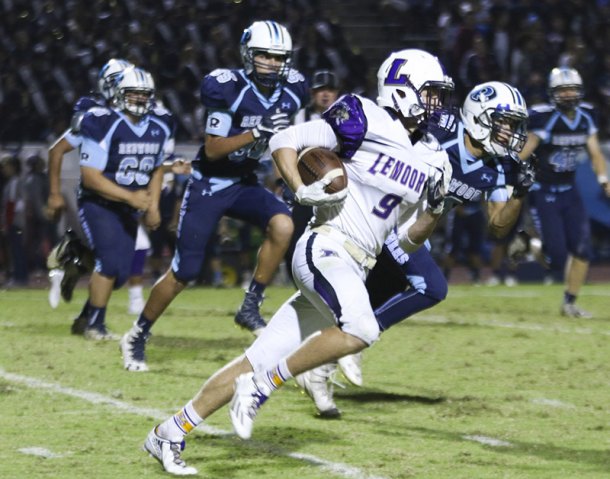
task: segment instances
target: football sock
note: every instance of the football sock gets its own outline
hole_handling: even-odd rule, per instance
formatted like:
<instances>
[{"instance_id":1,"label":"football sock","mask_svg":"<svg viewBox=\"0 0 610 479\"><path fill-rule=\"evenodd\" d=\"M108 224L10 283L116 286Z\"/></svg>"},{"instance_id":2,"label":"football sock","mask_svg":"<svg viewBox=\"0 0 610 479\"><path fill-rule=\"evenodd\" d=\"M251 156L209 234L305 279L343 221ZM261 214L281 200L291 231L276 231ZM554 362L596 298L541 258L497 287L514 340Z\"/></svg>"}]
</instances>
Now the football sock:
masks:
<instances>
[{"instance_id":1,"label":"football sock","mask_svg":"<svg viewBox=\"0 0 610 479\"><path fill-rule=\"evenodd\" d=\"M266 285L258 282L257 281L253 279L250 284L249 289L248 287L248 292L252 292L259 296L263 294L266 287Z\"/></svg>"},{"instance_id":2,"label":"football sock","mask_svg":"<svg viewBox=\"0 0 610 479\"><path fill-rule=\"evenodd\" d=\"M289 379L293 377L289 370L285 359L283 359L276 367L270 370L254 374L254 382L258 384L264 383L271 391L278 389Z\"/></svg>"},{"instance_id":3,"label":"football sock","mask_svg":"<svg viewBox=\"0 0 610 479\"><path fill-rule=\"evenodd\" d=\"M566 291L565 293L564 291L564 303L567 304L574 304L576 300L577 296L573 294L571 294Z\"/></svg>"},{"instance_id":4,"label":"football sock","mask_svg":"<svg viewBox=\"0 0 610 479\"><path fill-rule=\"evenodd\" d=\"M90 304L89 299L87 299L79 315L79 317L88 317L90 308L91 307Z\"/></svg>"},{"instance_id":5,"label":"football sock","mask_svg":"<svg viewBox=\"0 0 610 479\"><path fill-rule=\"evenodd\" d=\"M105 322L106 307L96 307L90 306L89 310L88 319L88 328L100 328L104 326Z\"/></svg>"},{"instance_id":6,"label":"football sock","mask_svg":"<svg viewBox=\"0 0 610 479\"><path fill-rule=\"evenodd\" d=\"M173 442L179 442L183 440L184 436L191 432L196 427L204 420L196 413L191 400L187 405L170 418L160 424L157 428L157 434L163 438L167 439Z\"/></svg>"},{"instance_id":7,"label":"football sock","mask_svg":"<svg viewBox=\"0 0 610 479\"><path fill-rule=\"evenodd\" d=\"M137 285L135 286L130 286L128 290L129 300L132 301L142 298L143 300L143 286L141 285Z\"/></svg>"},{"instance_id":8,"label":"football sock","mask_svg":"<svg viewBox=\"0 0 610 479\"><path fill-rule=\"evenodd\" d=\"M142 333L148 334L154 323L141 313L136 322L136 325L144 332Z\"/></svg>"}]
</instances>

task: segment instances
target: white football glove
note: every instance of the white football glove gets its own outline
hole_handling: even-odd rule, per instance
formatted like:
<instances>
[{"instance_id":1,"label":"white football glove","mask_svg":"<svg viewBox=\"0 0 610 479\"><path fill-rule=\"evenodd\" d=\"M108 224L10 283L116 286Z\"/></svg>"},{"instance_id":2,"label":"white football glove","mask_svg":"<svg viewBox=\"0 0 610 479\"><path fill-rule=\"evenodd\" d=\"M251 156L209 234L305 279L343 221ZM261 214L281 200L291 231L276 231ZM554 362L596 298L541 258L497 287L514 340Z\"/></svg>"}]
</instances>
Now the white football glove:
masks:
<instances>
[{"instance_id":1,"label":"white football glove","mask_svg":"<svg viewBox=\"0 0 610 479\"><path fill-rule=\"evenodd\" d=\"M302 185L295 191L295 196L298 202L303 205L314 206L338 204L344 201L348 192L346 187L344 189L335 193L326 193L324 190L332 181L336 177L342 175L342 171L338 169L329 172L325 177L315 182L308 186Z\"/></svg>"}]
</instances>

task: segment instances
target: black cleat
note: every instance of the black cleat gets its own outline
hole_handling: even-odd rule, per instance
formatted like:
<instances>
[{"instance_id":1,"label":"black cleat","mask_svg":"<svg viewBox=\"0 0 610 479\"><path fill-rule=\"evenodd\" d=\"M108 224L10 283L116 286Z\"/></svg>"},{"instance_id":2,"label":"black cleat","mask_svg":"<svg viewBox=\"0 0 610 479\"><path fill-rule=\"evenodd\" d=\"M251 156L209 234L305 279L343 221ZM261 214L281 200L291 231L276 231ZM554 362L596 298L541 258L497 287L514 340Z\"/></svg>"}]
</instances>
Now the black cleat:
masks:
<instances>
[{"instance_id":1,"label":"black cleat","mask_svg":"<svg viewBox=\"0 0 610 479\"><path fill-rule=\"evenodd\" d=\"M237 325L250 331L255 335L258 335L262 329L266 328L266 323L261 316L259 308L264 296L248 291L240 308L237 312L234 320Z\"/></svg>"}]
</instances>

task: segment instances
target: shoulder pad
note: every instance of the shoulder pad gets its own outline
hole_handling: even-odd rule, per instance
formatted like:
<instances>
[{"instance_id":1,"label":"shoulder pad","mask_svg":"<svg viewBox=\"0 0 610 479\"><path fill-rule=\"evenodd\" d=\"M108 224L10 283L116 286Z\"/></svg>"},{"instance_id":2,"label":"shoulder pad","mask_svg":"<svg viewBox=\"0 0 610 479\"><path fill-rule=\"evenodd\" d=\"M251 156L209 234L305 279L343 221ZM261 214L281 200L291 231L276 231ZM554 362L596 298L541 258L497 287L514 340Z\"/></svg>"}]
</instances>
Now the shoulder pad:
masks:
<instances>
[{"instance_id":1,"label":"shoulder pad","mask_svg":"<svg viewBox=\"0 0 610 479\"><path fill-rule=\"evenodd\" d=\"M530 111L533 113L548 113L553 111L554 107L553 106L549 104L545 104L541 103L542 104L535 104L530 107Z\"/></svg>"},{"instance_id":2,"label":"shoulder pad","mask_svg":"<svg viewBox=\"0 0 610 479\"><path fill-rule=\"evenodd\" d=\"M323 113L322 117L331 127L340 141L341 147L340 156L350 159L360 146L368 129L368 122L363 110L361 98L356 95L350 94L346 94L340 98Z\"/></svg>"},{"instance_id":3,"label":"shoulder pad","mask_svg":"<svg viewBox=\"0 0 610 479\"><path fill-rule=\"evenodd\" d=\"M80 132L80 128L81 124L83 118L86 113L86 111L78 111L73 114L70 124L70 129L72 134L77 134Z\"/></svg>"},{"instance_id":4,"label":"shoulder pad","mask_svg":"<svg viewBox=\"0 0 610 479\"><path fill-rule=\"evenodd\" d=\"M287 79L287 83L292 84L301 82L305 82L305 78L304 75L299 72L300 71L294 69L290 69L288 73Z\"/></svg>"},{"instance_id":5,"label":"shoulder pad","mask_svg":"<svg viewBox=\"0 0 610 479\"><path fill-rule=\"evenodd\" d=\"M595 106L591 103L587 102L582 102L577 106L580 108L590 111L595 110Z\"/></svg>"},{"instance_id":6,"label":"shoulder pad","mask_svg":"<svg viewBox=\"0 0 610 479\"><path fill-rule=\"evenodd\" d=\"M224 69L216 69L204 77L201 86L201 101L206 107L217 108L228 108L228 98L235 89L238 81L238 76L234 70Z\"/></svg>"},{"instance_id":7,"label":"shoulder pad","mask_svg":"<svg viewBox=\"0 0 610 479\"><path fill-rule=\"evenodd\" d=\"M85 112L92 108L97 107L106 107L105 102L96 97L92 96L84 96L79 98L75 104L73 108L73 112Z\"/></svg>"}]
</instances>

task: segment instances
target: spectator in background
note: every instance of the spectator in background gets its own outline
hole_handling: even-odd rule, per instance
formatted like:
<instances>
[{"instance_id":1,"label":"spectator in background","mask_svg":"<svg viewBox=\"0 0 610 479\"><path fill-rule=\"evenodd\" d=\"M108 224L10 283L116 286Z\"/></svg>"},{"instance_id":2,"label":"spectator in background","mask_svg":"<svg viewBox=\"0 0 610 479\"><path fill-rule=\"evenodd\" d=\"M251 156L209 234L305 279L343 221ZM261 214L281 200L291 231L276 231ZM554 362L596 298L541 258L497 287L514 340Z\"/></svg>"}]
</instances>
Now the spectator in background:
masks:
<instances>
[{"instance_id":1,"label":"spectator in background","mask_svg":"<svg viewBox=\"0 0 610 479\"><path fill-rule=\"evenodd\" d=\"M28 267L30 271L46 271L46 258L51 245L55 243L56 237L54 225L48 218L46 205L49 188L48 179L45 169L45 161L38 153L27 158L26 164L28 171L24 179L25 206L26 210L26 249L28 253Z\"/></svg>"},{"instance_id":2,"label":"spectator in background","mask_svg":"<svg viewBox=\"0 0 610 479\"><path fill-rule=\"evenodd\" d=\"M2 158L1 163L3 174L6 180L2 194L2 209L0 213L0 228L4 234L7 242L8 262L7 286L26 286L28 282L27 256L25 248L25 239L24 235L26 222L25 197L21 176L21 162L18 156L9 155Z\"/></svg>"},{"instance_id":3,"label":"spectator in background","mask_svg":"<svg viewBox=\"0 0 610 479\"><path fill-rule=\"evenodd\" d=\"M500 69L492 52L490 52L486 39L482 33L475 33L472 39L472 48L467 51L464 55L460 65L459 74L461 82L461 86L466 90L472 89L475 85L502 78Z\"/></svg>"}]
</instances>

